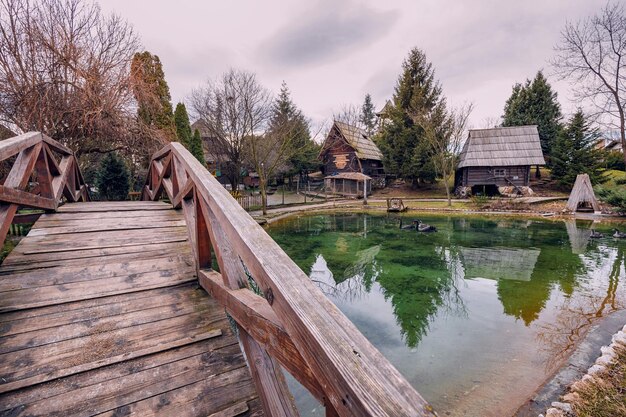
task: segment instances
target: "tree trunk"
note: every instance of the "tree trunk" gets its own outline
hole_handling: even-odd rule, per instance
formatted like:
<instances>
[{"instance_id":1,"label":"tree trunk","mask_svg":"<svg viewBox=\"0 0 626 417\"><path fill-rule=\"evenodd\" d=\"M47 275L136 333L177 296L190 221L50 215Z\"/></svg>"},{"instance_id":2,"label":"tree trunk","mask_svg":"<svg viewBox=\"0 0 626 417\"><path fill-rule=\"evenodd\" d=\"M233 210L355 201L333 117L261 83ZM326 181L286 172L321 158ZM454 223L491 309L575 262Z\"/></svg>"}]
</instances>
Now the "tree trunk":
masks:
<instances>
[{"instance_id":1,"label":"tree trunk","mask_svg":"<svg viewBox=\"0 0 626 417\"><path fill-rule=\"evenodd\" d=\"M620 133L621 145L623 153L623 157L626 165L626 122L625 118L624 113L623 111L620 111Z\"/></svg>"},{"instance_id":2,"label":"tree trunk","mask_svg":"<svg viewBox=\"0 0 626 417\"><path fill-rule=\"evenodd\" d=\"M452 203L451 202L451 197L449 181L449 175L444 168L442 171L443 176L443 180L446 192L447 199L447 203L448 207L451 207Z\"/></svg>"},{"instance_id":3,"label":"tree trunk","mask_svg":"<svg viewBox=\"0 0 626 417\"><path fill-rule=\"evenodd\" d=\"M260 175L259 178L259 187L261 195L262 211L263 215L267 215L267 193L266 195L267 180Z\"/></svg>"}]
</instances>

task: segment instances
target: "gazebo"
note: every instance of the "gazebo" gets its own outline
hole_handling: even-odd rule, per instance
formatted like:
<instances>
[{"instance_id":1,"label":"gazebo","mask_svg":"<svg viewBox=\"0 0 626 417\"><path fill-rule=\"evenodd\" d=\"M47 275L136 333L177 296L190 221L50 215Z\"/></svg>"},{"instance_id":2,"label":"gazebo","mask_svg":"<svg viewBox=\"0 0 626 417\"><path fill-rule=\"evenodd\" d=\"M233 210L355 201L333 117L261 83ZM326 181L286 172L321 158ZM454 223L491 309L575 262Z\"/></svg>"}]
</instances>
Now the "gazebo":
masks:
<instances>
[{"instance_id":1,"label":"gazebo","mask_svg":"<svg viewBox=\"0 0 626 417\"><path fill-rule=\"evenodd\" d=\"M360 197L367 198L363 191L367 189L367 194L371 194L371 180L372 178L364 174L356 172L345 172L334 175L325 177L325 184L327 193L343 195L347 197L362 198Z\"/></svg>"}]
</instances>

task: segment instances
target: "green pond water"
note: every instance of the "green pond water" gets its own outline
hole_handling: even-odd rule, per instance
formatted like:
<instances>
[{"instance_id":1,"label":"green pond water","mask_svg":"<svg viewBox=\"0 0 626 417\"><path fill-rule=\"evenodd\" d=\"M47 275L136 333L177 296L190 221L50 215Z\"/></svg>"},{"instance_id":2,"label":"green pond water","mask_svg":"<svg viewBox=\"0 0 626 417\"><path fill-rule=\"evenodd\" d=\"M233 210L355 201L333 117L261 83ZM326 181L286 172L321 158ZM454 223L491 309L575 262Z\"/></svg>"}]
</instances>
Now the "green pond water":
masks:
<instances>
[{"instance_id":1,"label":"green pond water","mask_svg":"<svg viewBox=\"0 0 626 417\"><path fill-rule=\"evenodd\" d=\"M545 381L589 328L610 313L622 310L626 306L625 273L626 239L590 239L591 229L610 234L613 225L576 221L560 222L482 217L456 217L416 215L403 217L405 225L416 217L438 228L438 233L425 234L399 229L400 216L396 215L350 214L343 213L292 217L271 225L267 231L298 265L435 408L441 416L510 416ZM294 387L294 394L304 416L322 416L324 410L302 388Z\"/></svg>"}]
</instances>

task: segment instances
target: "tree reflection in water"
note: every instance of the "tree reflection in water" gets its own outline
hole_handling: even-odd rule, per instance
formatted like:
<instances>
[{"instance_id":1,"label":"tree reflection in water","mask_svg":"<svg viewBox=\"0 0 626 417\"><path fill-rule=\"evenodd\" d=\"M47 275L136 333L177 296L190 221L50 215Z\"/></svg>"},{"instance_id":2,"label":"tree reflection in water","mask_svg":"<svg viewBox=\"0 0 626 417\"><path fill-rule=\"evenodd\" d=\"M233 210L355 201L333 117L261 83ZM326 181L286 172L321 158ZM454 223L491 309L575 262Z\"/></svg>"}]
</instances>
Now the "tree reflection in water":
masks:
<instances>
[{"instance_id":1,"label":"tree reflection in water","mask_svg":"<svg viewBox=\"0 0 626 417\"><path fill-rule=\"evenodd\" d=\"M556 319L538 323L542 343L546 346L554 344L566 352L593 320L623 307L616 294L619 279L624 273L623 247L611 248L589 242L589 225L540 221L453 217L431 217L427 223L436 225L440 233L426 235L399 229L399 217L343 213L293 218L271 227L270 233L303 270L311 272L311 277L328 296L347 302L356 302L377 287L390 304L407 346L414 348L427 333L434 318L452 314L463 317L468 314L462 294L465 280L481 278L495 281L498 298L505 314L523 322L528 327L538 320L558 288L560 304L556 309ZM608 256L612 259L608 281L595 271L606 267ZM583 296L571 297L578 288ZM590 271L595 278L588 283Z\"/></svg>"}]
</instances>

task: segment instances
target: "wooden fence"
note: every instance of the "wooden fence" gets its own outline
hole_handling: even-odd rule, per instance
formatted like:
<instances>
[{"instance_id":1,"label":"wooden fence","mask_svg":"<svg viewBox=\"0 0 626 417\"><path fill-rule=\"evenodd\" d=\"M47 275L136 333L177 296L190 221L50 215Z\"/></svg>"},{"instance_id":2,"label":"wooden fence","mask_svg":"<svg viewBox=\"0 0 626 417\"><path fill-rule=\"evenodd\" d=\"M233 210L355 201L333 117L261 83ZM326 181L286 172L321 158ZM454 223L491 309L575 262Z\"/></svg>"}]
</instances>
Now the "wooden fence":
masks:
<instances>
[{"instance_id":1,"label":"wooden fence","mask_svg":"<svg viewBox=\"0 0 626 417\"><path fill-rule=\"evenodd\" d=\"M267 416L298 416L279 364L289 372L326 407L326 416L374 416L413 417L436 416L432 409L391 364L325 296L306 275L244 210L228 192L180 143L172 142L156 153L151 161L147 182L142 195L142 200L157 200L165 193L174 206L184 213L193 250L200 284L225 307L237 324L240 339ZM264 295L258 295L247 288L250 275ZM213 256L217 261L221 274L210 269Z\"/></svg>"},{"instance_id":2,"label":"wooden fence","mask_svg":"<svg viewBox=\"0 0 626 417\"><path fill-rule=\"evenodd\" d=\"M63 199L72 202L89 200L88 190L85 184L76 159L72 151L60 143L38 132L30 132L0 142L0 161L12 162L11 168L0 187L0 241L4 241L13 221L19 206L24 206L48 210L56 210Z\"/></svg>"},{"instance_id":3,"label":"wooden fence","mask_svg":"<svg viewBox=\"0 0 626 417\"><path fill-rule=\"evenodd\" d=\"M244 210L249 211L252 209L261 207L262 203L260 194L253 194L251 195L247 194L245 195L239 195L234 197Z\"/></svg>"}]
</instances>

